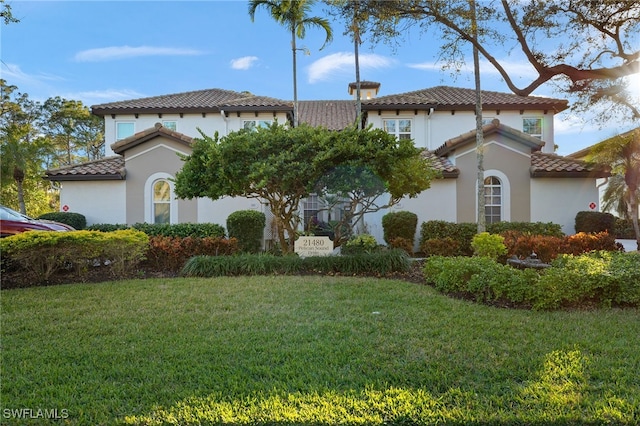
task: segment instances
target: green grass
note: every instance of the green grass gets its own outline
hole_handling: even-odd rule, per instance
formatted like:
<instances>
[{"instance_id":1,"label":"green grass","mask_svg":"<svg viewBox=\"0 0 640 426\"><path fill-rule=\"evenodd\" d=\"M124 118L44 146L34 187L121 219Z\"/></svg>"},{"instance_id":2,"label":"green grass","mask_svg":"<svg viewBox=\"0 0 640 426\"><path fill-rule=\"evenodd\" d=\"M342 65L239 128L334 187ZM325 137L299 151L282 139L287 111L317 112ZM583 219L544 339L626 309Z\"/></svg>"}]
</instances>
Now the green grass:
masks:
<instances>
[{"instance_id":1,"label":"green grass","mask_svg":"<svg viewBox=\"0 0 640 426\"><path fill-rule=\"evenodd\" d=\"M640 424L640 316L637 309L546 312L498 309L446 298L429 287L399 281L358 278L267 276L262 277L154 279L1 291L2 346L0 424L46 424L46 409L64 419L50 420L51 424L94 425L129 424L444 424L448 425L567 424ZM28 420L14 418L11 413L36 417Z\"/></svg>"}]
</instances>

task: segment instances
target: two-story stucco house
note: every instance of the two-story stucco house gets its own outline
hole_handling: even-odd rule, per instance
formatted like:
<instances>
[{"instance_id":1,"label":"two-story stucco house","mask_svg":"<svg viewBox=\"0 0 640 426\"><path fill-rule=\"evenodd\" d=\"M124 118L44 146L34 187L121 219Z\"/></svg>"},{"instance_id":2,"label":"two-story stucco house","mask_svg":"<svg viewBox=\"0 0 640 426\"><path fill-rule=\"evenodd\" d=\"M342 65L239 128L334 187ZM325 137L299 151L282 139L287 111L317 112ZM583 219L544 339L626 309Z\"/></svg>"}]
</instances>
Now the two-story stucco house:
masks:
<instances>
[{"instance_id":1,"label":"two-story stucco house","mask_svg":"<svg viewBox=\"0 0 640 426\"><path fill-rule=\"evenodd\" d=\"M211 89L95 105L91 111L105 120L106 158L96 161L47 171L46 179L61 183L61 207L85 215L88 223L185 222L214 222L224 226L229 213L241 209L257 209L267 213L267 209L255 200L240 198L179 200L174 197L172 179L183 163L178 154L190 154L192 139L199 136L199 130L210 135L217 131L222 137L232 131L272 122L291 122L292 102L220 89ZM486 216L488 221L538 221L559 223L567 234L573 233L576 212L598 208L598 193L596 179L605 175L576 159L554 155L554 115L567 108L567 101L540 97L525 97L483 90L484 153ZM442 86L387 96L377 96L381 85L373 82L362 82L362 107L364 124L384 129L400 138L409 138L431 158L443 176L416 198L403 200L394 210L407 210L418 214L419 223L435 219L456 222L476 222L477 181L474 90ZM356 101L352 100L299 101L299 121L339 131L356 120ZM383 242L381 220L386 210L366 217L366 230ZM311 196L299 214L305 218L318 213L318 200ZM355 86L351 84L348 91L353 94Z\"/></svg>"}]
</instances>

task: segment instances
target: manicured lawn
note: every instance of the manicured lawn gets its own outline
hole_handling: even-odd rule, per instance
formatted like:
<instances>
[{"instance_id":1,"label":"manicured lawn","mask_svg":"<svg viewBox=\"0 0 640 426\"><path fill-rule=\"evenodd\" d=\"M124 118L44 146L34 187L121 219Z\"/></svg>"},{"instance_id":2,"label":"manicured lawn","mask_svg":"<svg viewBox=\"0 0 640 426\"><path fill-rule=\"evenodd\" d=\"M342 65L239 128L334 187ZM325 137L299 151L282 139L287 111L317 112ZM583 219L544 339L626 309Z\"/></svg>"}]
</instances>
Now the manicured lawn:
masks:
<instances>
[{"instance_id":1,"label":"manicured lawn","mask_svg":"<svg viewBox=\"0 0 640 426\"><path fill-rule=\"evenodd\" d=\"M50 424L94 425L123 424L476 424L640 424L640 314L638 310L597 310L548 313L494 308L446 298L428 287L400 281L356 278L286 276L201 279L154 279L1 291L2 313L1 424L44 424L46 415L62 417ZM14 418L18 415L38 417L27 421Z\"/></svg>"}]
</instances>

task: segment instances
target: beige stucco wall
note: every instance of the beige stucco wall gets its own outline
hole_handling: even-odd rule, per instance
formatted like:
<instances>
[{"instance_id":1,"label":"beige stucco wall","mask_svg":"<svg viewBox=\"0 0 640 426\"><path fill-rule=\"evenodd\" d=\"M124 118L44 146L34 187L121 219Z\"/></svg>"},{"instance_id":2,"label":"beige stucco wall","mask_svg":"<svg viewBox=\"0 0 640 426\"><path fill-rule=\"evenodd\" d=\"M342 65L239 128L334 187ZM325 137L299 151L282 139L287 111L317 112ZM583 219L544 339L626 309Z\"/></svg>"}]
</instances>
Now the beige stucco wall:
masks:
<instances>
[{"instance_id":1,"label":"beige stucco wall","mask_svg":"<svg viewBox=\"0 0 640 426\"><path fill-rule=\"evenodd\" d=\"M142 222L152 222L149 203L151 195L149 188L150 182L154 178L175 178L176 172L181 169L183 162L177 154L190 154L190 148L182 144L164 137L157 137L145 143L132 148L125 152L125 161L127 173L126 184L126 223L131 224ZM197 222L197 202L193 200L175 200L171 208L176 210L177 214L171 218L172 223Z\"/></svg>"},{"instance_id":2,"label":"beige stucco wall","mask_svg":"<svg viewBox=\"0 0 640 426\"><path fill-rule=\"evenodd\" d=\"M62 189L60 192L60 207L68 206L68 212L79 213L85 216L88 225L101 223L116 224L122 224L126 223L126 215L125 211L126 201L125 197L126 189L124 180L109 180L105 181L65 181L61 183Z\"/></svg>"},{"instance_id":3,"label":"beige stucco wall","mask_svg":"<svg viewBox=\"0 0 640 426\"><path fill-rule=\"evenodd\" d=\"M561 225L564 233L569 235L575 233L575 216L580 211L599 211L599 196L594 179L580 178L533 178L531 182L532 201L531 206L531 221L553 222ZM591 208L590 203L594 203L595 207Z\"/></svg>"},{"instance_id":4,"label":"beige stucco wall","mask_svg":"<svg viewBox=\"0 0 640 426\"><path fill-rule=\"evenodd\" d=\"M512 221L530 221L530 187L529 183L530 155L522 150L527 148L502 139L499 135L494 135L485 141L484 163L485 176L494 175L501 180L503 187L503 220ZM469 145L455 154L455 162L460 171L457 181L457 222L470 222L475 223L477 219L477 189L476 185L477 177L477 157L474 145Z\"/></svg>"}]
</instances>

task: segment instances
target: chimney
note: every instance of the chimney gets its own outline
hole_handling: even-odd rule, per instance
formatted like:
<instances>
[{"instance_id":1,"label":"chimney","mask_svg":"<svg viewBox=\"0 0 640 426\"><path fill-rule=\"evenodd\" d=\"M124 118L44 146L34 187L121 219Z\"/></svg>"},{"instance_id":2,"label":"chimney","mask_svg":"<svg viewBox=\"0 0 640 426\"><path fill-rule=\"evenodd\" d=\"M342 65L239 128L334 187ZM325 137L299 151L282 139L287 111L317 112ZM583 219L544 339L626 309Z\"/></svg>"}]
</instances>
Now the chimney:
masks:
<instances>
[{"instance_id":1,"label":"chimney","mask_svg":"<svg viewBox=\"0 0 640 426\"><path fill-rule=\"evenodd\" d=\"M376 97L378 93L381 84L377 82L367 81L360 81L360 89L361 99L364 100L372 99ZM349 94L353 96L355 100L357 96L357 82L350 83L348 88Z\"/></svg>"}]
</instances>

